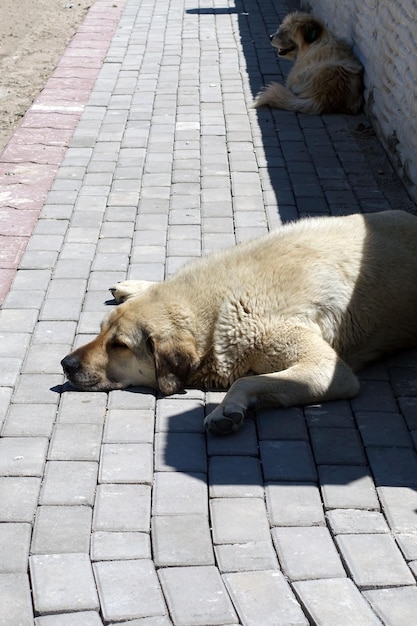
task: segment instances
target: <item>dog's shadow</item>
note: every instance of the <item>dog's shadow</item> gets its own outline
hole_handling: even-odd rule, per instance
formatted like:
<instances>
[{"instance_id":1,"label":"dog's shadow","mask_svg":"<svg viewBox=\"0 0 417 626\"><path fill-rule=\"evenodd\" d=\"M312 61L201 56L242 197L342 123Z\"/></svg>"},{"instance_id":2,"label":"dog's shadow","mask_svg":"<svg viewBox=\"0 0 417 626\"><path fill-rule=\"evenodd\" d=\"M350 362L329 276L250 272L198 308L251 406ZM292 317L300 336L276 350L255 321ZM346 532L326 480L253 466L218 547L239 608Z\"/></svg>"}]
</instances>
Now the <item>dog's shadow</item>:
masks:
<instances>
[{"instance_id":1,"label":"dog's shadow","mask_svg":"<svg viewBox=\"0 0 417 626\"><path fill-rule=\"evenodd\" d=\"M413 442L403 417L397 410L387 411L387 386L364 380L362 390L354 402L364 411L356 411L349 401L337 401L305 407L259 410L257 416L248 417L239 431L228 436L216 436L205 433L203 423L204 414L213 409L214 404L195 403L192 408L187 408L188 400L184 400L184 409L180 410L181 399L176 400L176 409L158 425L158 415L155 439L155 472L173 471L186 474L206 483L213 497L263 496L264 488L271 485L299 487L310 485L321 497L325 509L344 508L380 511L380 497L384 498L386 488L403 488L409 492L417 492L417 477L416 458ZM385 413L366 409L374 392L381 394L377 403L385 406ZM417 529L417 507L415 525Z\"/></svg>"}]
</instances>

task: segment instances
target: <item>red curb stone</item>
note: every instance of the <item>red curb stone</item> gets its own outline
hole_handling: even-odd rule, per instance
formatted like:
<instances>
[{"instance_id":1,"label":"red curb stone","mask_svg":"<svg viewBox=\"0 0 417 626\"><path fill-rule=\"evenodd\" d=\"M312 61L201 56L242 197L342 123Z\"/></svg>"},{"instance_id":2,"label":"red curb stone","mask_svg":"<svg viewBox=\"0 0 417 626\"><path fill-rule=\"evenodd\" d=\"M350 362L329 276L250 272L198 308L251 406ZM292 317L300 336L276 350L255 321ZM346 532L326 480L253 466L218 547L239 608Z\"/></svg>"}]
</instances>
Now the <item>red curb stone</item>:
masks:
<instances>
[{"instance_id":1,"label":"red curb stone","mask_svg":"<svg viewBox=\"0 0 417 626\"><path fill-rule=\"evenodd\" d=\"M88 99L91 89L53 89L45 88L36 101L37 105L62 105L66 106L68 103L75 104L80 104L84 105Z\"/></svg>"},{"instance_id":2,"label":"red curb stone","mask_svg":"<svg viewBox=\"0 0 417 626\"><path fill-rule=\"evenodd\" d=\"M61 163L65 154L65 147L58 146L60 147L44 145L20 145L14 140L13 142L8 144L0 158L0 162L9 163L32 163L58 165Z\"/></svg>"},{"instance_id":3,"label":"red curb stone","mask_svg":"<svg viewBox=\"0 0 417 626\"><path fill-rule=\"evenodd\" d=\"M25 210L27 209L40 211L44 203L45 197L49 190L51 184L53 180L53 176L49 176L48 178L42 179L29 186L25 187L18 183L13 185L8 185L5 190L0 192L0 199L1 203L0 212L0 221L2 220L1 215L5 209L12 208L20 210ZM4 234L1 230L0 234Z\"/></svg>"},{"instance_id":4,"label":"red curb stone","mask_svg":"<svg viewBox=\"0 0 417 626\"><path fill-rule=\"evenodd\" d=\"M2 207L0 213L0 233L4 236L9 236L13 238L29 237L32 233L34 227L37 221L39 214L39 210L24 210L24 211L10 207ZM9 244L9 251L12 243Z\"/></svg>"},{"instance_id":5,"label":"red curb stone","mask_svg":"<svg viewBox=\"0 0 417 626\"><path fill-rule=\"evenodd\" d=\"M15 267L11 269L0 268L0 303L4 303L3 302L8 293L16 271ZM25 246L26 248L26 243Z\"/></svg>"},{"instance_id":6,"label":"red curb stone","mask_svg":"<svg viewBox=\"0 0 417 626\"><path fill-rule=\"evenodd\" d=\"M116 5L107 0L96 0L69 44L42 91L24 117L0 156L0 306L4 301L57 171L95 82L118 24L125 5L125 0L119 0Z\"/></svg>"},{"instance_id":7,"label":"red curb stone","mask_svg":"<svg viewBox=\"0 0 417 626\"><path fill-rule=\"evenodd\" d=\"M15 134L14 139L17 144L29 145L34 144L39 144L51 146L67 146L73 134L73 129L69 128L65 129L50 128L46 127L42 128L23 127L21 126Z\"/></svg>"},{"instance_id":8,"label":"red curb stone","mask_svg":"<svg viewBox=\"0 0 417 626\"><path fill-rule=\"evenodd\" d=\"M74 90L74 76L62 77L54 76L56 77L52 77L48 80L47 87L48 91ZM92 82L90 77L85 78L79 77L76 81L77 90L91 90L91 82Z\"/></svg>"},{"instance_id":9,"label":"red curb stone","mask_svg":"<svg viewBox=\"0 0 417 626\"><path fill-rule=\"evenodd\" d=\"M56 78L68 78L74 81L80 79L87 79L90 81L92 86L97 76L97 70L94 68L77 67L73 68L67 68L62 66L58 66L54 71L49 80L52 80Z\"/></svg>"},{"instance_id":10,"label":"red curb stone","mask_svg":"<svg viewBox=\"0 0 417 626\"><path fill-rule=\"evenodd\" d=\"M72 133L78 121L79 117L78 115L63 112L61 113L55 113L30 110L23 119L19 129L28 128L35 130L42 129L42 132L47 131L50 129L56 129L61 131L66 130L70 131ZM17 130L14 136L17 134Z\"/></svg>"},{"instance_id":11,"label":"red curb stone","mask_svg":"<svg viewBox=\"0 0 417 626\"><path fill-rule=\"evenodd\" d=\"M62 61L62 67L70 68L74 67L75 68L79 67L83 65L80 55L75 56L77 57L66 56ZM97 74L100 67L101 69L103 58L99 57L95 59L89 59L88 61L89 67L97 69ZM86 61L84 57L84 64Z\"/></svg>"},{"instance_id":12,"label":"red curb stone","mask_svg":"<svg viewBox=\"0 0 417 626\"><path fill-rule=\"evenodd\" d=\"M27 237L17 237L0 235L0 269L13 269L19 261L24 250L25 250L27 243Z\"/></svg>"},{"instance_id":13,"label":"red curb stone","mask_svg":"<svg viewBox=\"0 0 417 626\"><path fill-rule=\"evenodd\" d=\"M29 189L35 188L40 184L46 187L51 184L58 168L54 168L49 165L29 163L18 164L4 163L0 163L0 208L3 204L7 205L6 196L4 196L5 202L1 201L2 194L9 191L9 188L15 185L20 185L23 197Z\"/></svg>"}]
</instances>

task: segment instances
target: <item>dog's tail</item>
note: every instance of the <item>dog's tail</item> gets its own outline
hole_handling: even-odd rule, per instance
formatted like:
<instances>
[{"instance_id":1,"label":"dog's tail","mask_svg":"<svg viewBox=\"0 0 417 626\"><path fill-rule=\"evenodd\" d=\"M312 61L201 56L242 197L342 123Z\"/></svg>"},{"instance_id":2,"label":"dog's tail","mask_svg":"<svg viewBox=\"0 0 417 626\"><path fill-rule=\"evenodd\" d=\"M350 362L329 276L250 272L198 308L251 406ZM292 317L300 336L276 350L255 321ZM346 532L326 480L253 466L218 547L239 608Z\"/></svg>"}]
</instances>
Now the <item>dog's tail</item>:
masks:
<instances>
[{"instance_id":1,"label":"dog's tail","mask_svg":"<svg viewBox=\"0 0 417 626\"><path fill-rule=\"evenodd\" d=\"M319 114L323 112L319 104L310 98L301 98L297 96L281 83L272 83L260 92L259 92L252 106L255 108L266 105L282 109L304 113Z\"/></svg>"}]
</instances>

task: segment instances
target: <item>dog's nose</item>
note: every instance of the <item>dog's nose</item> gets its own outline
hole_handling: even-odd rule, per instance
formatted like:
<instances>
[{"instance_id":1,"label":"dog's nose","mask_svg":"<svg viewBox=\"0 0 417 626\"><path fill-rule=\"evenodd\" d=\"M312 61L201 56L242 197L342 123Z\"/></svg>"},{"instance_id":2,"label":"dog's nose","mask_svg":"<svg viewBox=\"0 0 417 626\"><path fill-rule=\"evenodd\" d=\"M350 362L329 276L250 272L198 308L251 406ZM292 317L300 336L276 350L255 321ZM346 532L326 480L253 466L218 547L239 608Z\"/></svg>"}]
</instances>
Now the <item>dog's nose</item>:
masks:
<instances>
[{"instance_id":1,"label":"dog's nose","mask_svg":"<svg viewBox=\"0 0 417 626\"><path fill-rule=\"evenodd\" d=\"M273 41L275 34L276 33L272 34L269 36L270 41Z\"/></svg>"},{"instance_id":2,"label":"dog's nose","mask_svg":"<svg viewBox=\"0 0 417 626\"><path fill-rule=\"evenodd\" d=\"M73 355L70 354L65 357L61 362L61 364L65 373L68 377L75 374L80 368L80 364L77 357Z\"/></svg>"}]
</instances>

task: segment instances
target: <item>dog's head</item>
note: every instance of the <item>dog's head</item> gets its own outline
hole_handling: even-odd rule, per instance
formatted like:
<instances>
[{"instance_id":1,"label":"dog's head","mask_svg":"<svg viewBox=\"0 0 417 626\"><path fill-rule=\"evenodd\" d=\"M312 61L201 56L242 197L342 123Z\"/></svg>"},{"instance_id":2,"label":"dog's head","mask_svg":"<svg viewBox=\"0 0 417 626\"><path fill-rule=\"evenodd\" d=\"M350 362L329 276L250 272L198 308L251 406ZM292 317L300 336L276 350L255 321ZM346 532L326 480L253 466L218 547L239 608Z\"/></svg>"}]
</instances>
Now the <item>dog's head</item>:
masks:
<instances>
[{"instance_id":1,"label":"dog's head","mask_svg":"<svg viewBox=\"0 0 417 626\"><path fill-rule=\"evenodd\" d=\"M77 349L65 357L61 363L67 378L74 387L83 391L106 391L125 388L129 386L145 386L160 389L164 394L169 395L182 390L199 364L194 336L188 329L186 312L159 299L153 288L149 292L129 299L114 310L103 320L99 335L91 342Z\"/></svg>"},{"instance_id":2,"label":"dog's head","mask_svg":"<svg viewBox=\"0 0 417 626\"><path fill-rule=\"evenodd\" d=\"M295 12L286 16L276 33L270 35L271 44L277 48L279 56L285 57L291 59L296 58L300 52L321 38L325 29L324 24L315 17L307 13Z\"/></svg>"}]
</instances>

